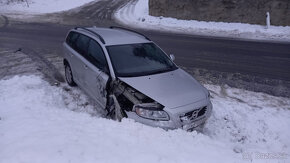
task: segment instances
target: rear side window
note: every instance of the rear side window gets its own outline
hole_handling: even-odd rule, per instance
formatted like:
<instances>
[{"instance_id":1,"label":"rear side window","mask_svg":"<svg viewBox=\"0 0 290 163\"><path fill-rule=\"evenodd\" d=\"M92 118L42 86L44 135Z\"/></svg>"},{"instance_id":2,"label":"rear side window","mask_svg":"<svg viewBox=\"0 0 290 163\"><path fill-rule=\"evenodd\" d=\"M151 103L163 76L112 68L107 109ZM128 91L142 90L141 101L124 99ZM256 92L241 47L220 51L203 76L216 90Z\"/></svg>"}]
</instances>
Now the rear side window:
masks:
<instances>
[{"instance_id":1,"label":"rear side window","mask_svg":"<svg viewBox=\"0 0 290 163\"><path fill-rule=\"evenodd\" d=\"M73 48L74 48L75 43L79 35L78 33L74 32L70 32L68 36L67 35L66 43Z\"/></svg>"},{"instance_id":2,"label":"rear side window","mask_svg":"<svg viewBox=\"0 0 290 163\"><path fill-rule=\"evenodd\" d=\"M106 59L101 46L95 41L93 40L91 40L89 44L88 51L89 59L92 64L94 64L94 65L102 70L106 71L107 65Z\"/></svg>"},{"instance_id":3,"label":"rear side window","mask_svg":"<svg viewBox=\"0 0 290 163\"><path fill-rule=\"evenodd\" d=\"M79 36L76 41L75 46L74 46L76 51L86 58L88 46L90 39L90 38L81 34L79 34Z\"/></svg>"}]
</instances>

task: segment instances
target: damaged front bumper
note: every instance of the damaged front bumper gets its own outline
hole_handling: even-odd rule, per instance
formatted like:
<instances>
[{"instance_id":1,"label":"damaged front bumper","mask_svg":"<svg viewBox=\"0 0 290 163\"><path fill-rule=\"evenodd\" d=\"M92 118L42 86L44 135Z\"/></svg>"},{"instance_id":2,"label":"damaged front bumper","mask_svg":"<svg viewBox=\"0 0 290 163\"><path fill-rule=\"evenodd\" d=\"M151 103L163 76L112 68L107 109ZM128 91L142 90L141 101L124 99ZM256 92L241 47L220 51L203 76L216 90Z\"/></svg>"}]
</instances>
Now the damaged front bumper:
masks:
<instances>
[{"instance_id":1,"label":"damaged front bumper","mask_svg":"<svg viewBox=\"0 0 290 163\"><path fill-rule=\"evenodd\" d=\"M202 131L204 125L206 121L210 116L212 111L212 104L209 99L204 101L202 101L184 106L175 108L173 109L168 109L164 108L164 112L165 110L167 112L169 116L169 120L163 121L165 120L156 120L148 119L138 116L135 112L129 111L131 112L126 112L128 118L133 119L137 122L154 127L157 127L162 128L166 130L178 129L179 128L183 129L187 131L197 130L198 131Z\"/></svg>"}]
</instances>

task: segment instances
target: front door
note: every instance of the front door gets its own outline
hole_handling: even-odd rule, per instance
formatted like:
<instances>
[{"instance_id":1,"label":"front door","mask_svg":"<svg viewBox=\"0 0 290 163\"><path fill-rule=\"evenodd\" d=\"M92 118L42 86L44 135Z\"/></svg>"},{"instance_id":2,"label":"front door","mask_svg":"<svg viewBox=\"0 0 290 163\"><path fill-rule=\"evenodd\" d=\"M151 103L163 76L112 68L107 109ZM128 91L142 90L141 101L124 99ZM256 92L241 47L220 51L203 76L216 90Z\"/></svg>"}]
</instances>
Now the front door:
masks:
<instances>
[{"instance_id":1,"label":"front door","mask_svg":"<svg viewBox=\"0 0 290 163\"><path fill-rule=\"evenodd\" d=\"M107 83L109 79L108 69L107 66L107 62L101 46L95 41L94 40L90 40L88 48L88 56L87 58L89 62L87 64L85 75L85 79L87 91L102 107L106 107L106 93L107 95L106 89Z\"/></svg>"}]
</instances>

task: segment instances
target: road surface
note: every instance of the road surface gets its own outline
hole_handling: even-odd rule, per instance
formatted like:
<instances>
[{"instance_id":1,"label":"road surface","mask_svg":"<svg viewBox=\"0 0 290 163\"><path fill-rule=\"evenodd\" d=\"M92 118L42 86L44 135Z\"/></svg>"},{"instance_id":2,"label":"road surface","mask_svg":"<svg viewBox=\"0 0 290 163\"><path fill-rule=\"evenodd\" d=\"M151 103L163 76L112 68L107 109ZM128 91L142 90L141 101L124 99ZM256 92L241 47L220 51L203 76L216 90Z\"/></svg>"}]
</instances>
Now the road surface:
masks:
<instances>
[{"instance_id":1,"label":"road surface","mask_svg":"<svg viewBox=\"0 0 290 163\"><path fill-rule=\"evenodd\" d=\"M188 71L198 79L204 83L210 83L231 86L256 91L260 91L280 96L285 96L290 97L290 43L243 40L224 38L197 36L136 29L140 32L144 33L161 46L166 52L175 54L177 64ZM53 71L61 70L62 43L68 30L76 26L92 25L104 27L112 25L117 25L112 18L114 11L128 2L130 0L115 1L117 0L110 0L96 2L84 7L80 10L72 10L58 14L49 14L38 17L39 20L46 19L53 22L30 23L11 19L3 15L0 17L0 50L3 49L19 50L33 57L36 62L40 62L47 66L45 69L53 69ZM55 77L61 82L60 77ZM0 51L0 58L3 58Z\"/></svg>"}]
</instances>

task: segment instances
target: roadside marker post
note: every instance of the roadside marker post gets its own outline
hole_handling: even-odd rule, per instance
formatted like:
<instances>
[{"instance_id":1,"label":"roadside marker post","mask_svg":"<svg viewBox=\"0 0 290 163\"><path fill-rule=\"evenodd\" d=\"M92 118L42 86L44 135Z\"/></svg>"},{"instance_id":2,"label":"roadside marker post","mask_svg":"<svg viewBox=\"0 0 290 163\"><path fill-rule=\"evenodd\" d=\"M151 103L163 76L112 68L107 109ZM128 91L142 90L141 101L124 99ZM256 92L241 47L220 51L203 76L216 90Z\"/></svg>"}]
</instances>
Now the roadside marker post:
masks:
<instances>
[{"instance_id":1,"label":"roadside marker post","mask_svg":"<svg viewBox=\"0 0 290 163\"><path fill-rule=\"evenodd\" d=\"M270 27L270 13L268 11L266 14L266 29L269 29Z\"/></svg>"}]
</instances>

